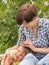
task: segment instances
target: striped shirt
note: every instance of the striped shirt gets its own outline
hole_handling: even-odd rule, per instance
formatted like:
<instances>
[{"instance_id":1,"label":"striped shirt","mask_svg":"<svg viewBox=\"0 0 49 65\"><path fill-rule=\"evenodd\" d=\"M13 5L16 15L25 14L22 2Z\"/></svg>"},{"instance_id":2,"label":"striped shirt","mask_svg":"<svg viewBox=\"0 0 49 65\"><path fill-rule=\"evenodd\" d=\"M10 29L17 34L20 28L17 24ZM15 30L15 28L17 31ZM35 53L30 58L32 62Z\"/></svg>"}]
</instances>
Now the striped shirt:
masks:
<instances>
[{"instance_id":1,"label":"striped shirt","mask_svg":"<svg viewBox=\"0 0 49 65\"><path fill-rule=\"evenodd\" d=\"M17 44L20 45L22 42L27 40L32 42L33 45L38 48L48 48L49 46L49 19L39 18L39 24L37 32L37 35L35 39L34 36L32 29L26 29L23 24L20 26L19 30L18 34L19 32L18 36L19 35ZM38 59L42 59L46 54L40 53L36 52L38 53L35 53L35 57Z\"/></svg>"}]
</instances>

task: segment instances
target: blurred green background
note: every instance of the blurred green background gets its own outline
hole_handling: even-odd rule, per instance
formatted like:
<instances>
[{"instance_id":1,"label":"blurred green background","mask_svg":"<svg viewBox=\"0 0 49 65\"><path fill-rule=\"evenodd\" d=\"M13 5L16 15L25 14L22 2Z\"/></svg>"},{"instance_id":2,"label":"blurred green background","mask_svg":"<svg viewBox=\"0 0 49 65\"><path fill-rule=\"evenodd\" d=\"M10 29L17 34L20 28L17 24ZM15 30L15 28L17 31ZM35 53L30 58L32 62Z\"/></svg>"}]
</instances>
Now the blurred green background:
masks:
<instances>
[{"instance_id":1,"label":"blurred green background","mask_svg":"<svg viewBox=\"0 0 49 65\"><path fill-rule=\"evenodd\" d=\"M18 28L19 28L16 22L16 14L18 10L19 7L23 4L32 2L32 4L34 4L37 8L37 10L38 14L37 12L38 17L39 17L43 18L41 17L48 18L49 18L49 0L0 0L0 54L5 52L6 49L15 45L18 39Z\"/></svg>"}]
</instances>

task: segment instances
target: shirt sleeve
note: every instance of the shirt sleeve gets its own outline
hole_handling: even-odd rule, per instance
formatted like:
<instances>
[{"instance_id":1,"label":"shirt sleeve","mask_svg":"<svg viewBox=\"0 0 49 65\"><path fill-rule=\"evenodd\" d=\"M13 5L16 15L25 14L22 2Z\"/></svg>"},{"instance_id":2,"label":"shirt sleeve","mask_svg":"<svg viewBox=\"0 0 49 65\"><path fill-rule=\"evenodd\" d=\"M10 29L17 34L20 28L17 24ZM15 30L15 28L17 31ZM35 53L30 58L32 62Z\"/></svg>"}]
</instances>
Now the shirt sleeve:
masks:
<instances>
[{"instance_id":1,"label":"shirt sleeve","mask_svg":"<svg viewBox=\"0 0 49 65\"><path fill-rule=\"evenodd\" d=\"M23 33L23 27L21 25L18 32L18 38L17 45L20 45L24 40L25 42L25 35Z\"/></svg>"}]
</instances>

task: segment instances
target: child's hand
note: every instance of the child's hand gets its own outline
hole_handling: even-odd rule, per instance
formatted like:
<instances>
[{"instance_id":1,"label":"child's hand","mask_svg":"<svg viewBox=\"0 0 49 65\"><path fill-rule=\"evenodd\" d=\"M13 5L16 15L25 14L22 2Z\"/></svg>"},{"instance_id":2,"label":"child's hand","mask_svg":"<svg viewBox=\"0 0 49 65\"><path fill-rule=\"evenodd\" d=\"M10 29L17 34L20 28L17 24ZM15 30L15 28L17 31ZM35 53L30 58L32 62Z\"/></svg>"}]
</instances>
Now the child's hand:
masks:
<instances>
[{"instance_id":1,"label":"child's hand","mask_svg":"<svg viewBox=\"0 0 49 65\"><path fill-rule=\"evenodd\" d=\"M14 62L13 61L10 57L10 55L8 55L5 60L5 61L4 65L10 65Z\"/></svg>"},{"instance_id":2,"label":"child's hand","mask_svg":"<svg viewBox=\"0 0 49 65\"><path fill-rule=\"evenodd\" d=\"M4 53L2 60L3 58L2 63L4 64L7 56L9 55L9 50L6 50L5 55Z\"/></svg>"}]
</instances>

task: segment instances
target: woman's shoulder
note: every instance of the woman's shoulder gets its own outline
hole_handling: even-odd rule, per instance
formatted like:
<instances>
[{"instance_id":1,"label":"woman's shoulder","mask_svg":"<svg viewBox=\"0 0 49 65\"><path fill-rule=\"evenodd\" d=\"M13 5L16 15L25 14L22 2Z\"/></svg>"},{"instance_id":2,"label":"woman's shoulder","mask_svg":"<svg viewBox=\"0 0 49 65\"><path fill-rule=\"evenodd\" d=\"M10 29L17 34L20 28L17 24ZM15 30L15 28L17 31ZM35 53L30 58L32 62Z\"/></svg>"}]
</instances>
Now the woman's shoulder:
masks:
<instances>
[{"instance_id":1,"label":"woman's shoulder","mask_svg":"<svg viewBox=\"0 0 49 65\"><path fill-rule=\"evenodd\" d=\"M47 26L48 25L49 27L49 19L45 18L39 18L40 22L42 25L46 25Z\"/></svg>"},{"instance_id":2,"label":"woman's shoulder","mask_svg":"<svg viewBox=\"0 0 49 65\"><path fill-rule=\"evenodd\" d=\"M40 18L41 21L45 23L49 23L49 19L45 18Z\"/></svg>"},{"instance_id":3,"label":"woman's shoulder","mask_svg":"<svg viewBox=\"0 0 49 65\"><path fill-rule=\"evenodd\" d=\"M28 30L24 27L23 23L21 26L20 24L19 31L24 31Z\"/></svg>"},{"instance_id":4,"label":"woman's shoulder","mask_svg":"<svg viewBox=\"0 0 49 65\"><path fill-rule=\"evenodd\" d=\"M22 30L24 28L23 24L19 26L19 30Z\"/></svg>"}]
</instances>

